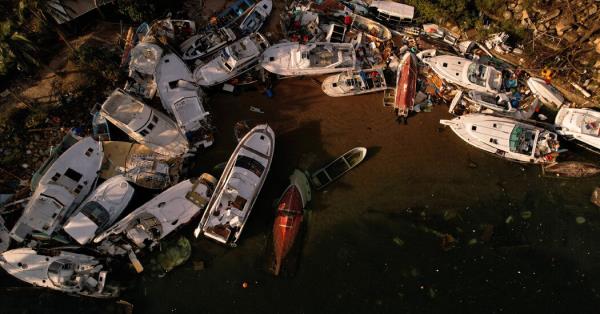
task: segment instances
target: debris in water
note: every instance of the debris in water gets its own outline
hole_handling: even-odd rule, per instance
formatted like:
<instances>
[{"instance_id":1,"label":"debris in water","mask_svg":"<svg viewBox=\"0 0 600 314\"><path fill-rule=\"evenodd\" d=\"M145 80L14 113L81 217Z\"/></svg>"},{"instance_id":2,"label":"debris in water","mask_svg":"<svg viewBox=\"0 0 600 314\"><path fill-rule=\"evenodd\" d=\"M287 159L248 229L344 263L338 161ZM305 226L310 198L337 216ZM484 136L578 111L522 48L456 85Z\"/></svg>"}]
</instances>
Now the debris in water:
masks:
<instances>
[{"instance_id":1,"label":"debris in water","mask_svg":"<svg viewBox=\"0 0 600 314\"><path fill-rule=\"evenodd\" d=\"M245 289L249 287L247 286L249 286L247 282L243 282L242 285L242 287Z\"/></svg>"},{"instance_id":2,"label":"debris in water","mask_svg":"<svg viewBox=\"0 0 600 314\"><path fill-rule=\"evenodd\" d=\"M264 113L261 109L253 106L250 106L249 110L253 112L259 113L263 114L261 113Z\"/></svg>"},{"instance_id":3,"label":"debris in water","mask_svg":"<svg viewBox=\"0 0 600 314\"><path fill-rule=\"evenodd\" d=\"M488 242L491 238L494 232L494 226L490 224L484 224L483 226L482 224L483 231L480 237L480 240L483 242Z\"/></svg>"},{"instance_id":4,"label":"debris in water","mask_svg":"<svg viewBox=\"0 0 600 314\"><path fill-rule=\"evenodd\" d=\"M591 199L590 199L592 203L599 207L600 207L600 187L596 187L592 194Z\"/></svg>"},{"instance_id":5,"label":"debris in water","mask_svg":"<svg viewBox=\"0 0 600 314\"><path fill-rule=\"evenodd\" d=\"M526 220L531 218L532 216L532 212L530 211L524 211L520 213L522 214L521 215L522 219Z\"/></svg>"},{"instance_id":6,"label":"debris in water","mask_svg":"<svg viewBox=\"0 0 600 314\"><path fill-rule=\"evenodd\" d=\"M506 218L505 223L508 224L512 223L512 222L514 219L512 215L511 215Z\"/></svg>"},{"instance_id":7,"label":"debris in water","mask_svg":"<svg viewBox=\"0 0 600 314\"><path fill-rule=\"evenodd\" d=\"M472 246L473 245L477 244L478 242L479 241L475 238L471 238L473 239L469 240L468 245Z\"/></svg>"},{"instance_id":8,"label":"debris in water","mask_svg":"<svg viewBox=\"0 0 600 314\"><path fill-rule=\"evenodd\" d=\"M577 218L575 219L577 224L584 224L586 221L585 217L581 216L577 216L579 217L575 217Z\"/></svg>"},{"instance_id":9,"label":"debris in water","mask_svg":"<svg viewBox=\"0 0 600 314\"><path fill-rule=\"evenodd\" d=\"M403 247L405 243L403 240L398 237L394 237L393 240L393 242L397 245L401 247Z\"/></svg>"},{"instance_id":10,"label":"debris in water","mask_svg":"<svg viewBox=\"0 0 600 314\"><path fill-rule=\"evenodd\" d=\"M171 242L167 242L162 244L162 251L157 255L157 260L162 269L166 272L168 272L187 261L191 255L191 245L189 241L186 237L182 236L178 240Z\"/></svg>"},{"instance_id":11,"label":"debris in water","mask_svg":"<svg viewBox=\"0 0 600 314\"><path fill-rule=\"evenodd\" d=\"M448 251L454 248L456 244L457 241L456 240L452 235L448 234L442 234L440 237L441 243L441 247L443 251Z\"/></svg>"},{"instance_id":12,"label":"debris in water","mask_svg":"<svg viewBox=\"0 0 600 314\"><path fill-rule=\"evenodd\" d=\"M193 264L193 270L196 271L201 271L205 269L205 265L204 261L200 260L201 261L194 261Z\"/></svg>"}]
</instances>

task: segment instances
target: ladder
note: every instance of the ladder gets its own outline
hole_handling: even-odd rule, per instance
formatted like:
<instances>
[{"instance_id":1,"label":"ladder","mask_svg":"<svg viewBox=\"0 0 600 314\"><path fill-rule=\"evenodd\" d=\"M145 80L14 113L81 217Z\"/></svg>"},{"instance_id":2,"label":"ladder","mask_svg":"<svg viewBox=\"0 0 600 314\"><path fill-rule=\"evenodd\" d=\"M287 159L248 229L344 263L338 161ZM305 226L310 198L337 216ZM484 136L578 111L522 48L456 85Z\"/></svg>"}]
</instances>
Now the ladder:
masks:
<instances>
[{"instance_id":1,"label":"ladder","mask_svg":"<svg viewBox=\"0 0 600 314\"><path fill-rule=\"evenodd\" d=\"M395 88L389 88L385 90L384 91L383 102L383 106L386 107L394 106L395 102L396 91Z\"/></svg>"},{"instance_id":2,"label":"ladder","mask_svg":"<svg viewBox=\"0 0 600 314\"><path fill-rule=\"evenodd\" d=\"M327 42L338 43L343 43L345 34L346 30L347 29L343 26L335 24L330 24L330 28L327 34L326 39Z\"/></svg>"}]
</instances>

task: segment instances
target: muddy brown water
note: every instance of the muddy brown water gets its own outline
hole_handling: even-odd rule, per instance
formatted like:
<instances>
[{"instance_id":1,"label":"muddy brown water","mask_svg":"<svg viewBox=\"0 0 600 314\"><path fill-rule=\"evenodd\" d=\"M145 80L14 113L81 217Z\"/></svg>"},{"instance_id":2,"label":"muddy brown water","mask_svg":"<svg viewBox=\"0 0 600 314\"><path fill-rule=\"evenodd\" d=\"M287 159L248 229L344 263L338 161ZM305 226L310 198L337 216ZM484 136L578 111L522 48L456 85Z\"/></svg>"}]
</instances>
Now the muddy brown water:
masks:
<instances>
[{"instance_id":1,"label":"muddy brown water","mask_svg":"<svg viewBox=\"0 0 600 314\"><path fill-rule=\"evenodd\" d=\"M192 232L198 219L179 232L192 240L193 251L191 260L162 277L151 274L136 275L128 270L119 278L127 287L120 298L134 304L134 313L436 313L444 312L483 313L596 313L599 305L600 246L599 211L589 201L593 188L600 184L599 178L566 180L542 177L539 167L508 162L468 146L449 130L441 127L439 119L450 118L446 106L435 106L433 112L414 114L406 125L396 123L391 109L382 107L381 94L336 98L327 97L321 92L318 79L293 79L277 81L272 99L257 91L246 91L236 95L223 92L213 93L210 102L218 130L215 145L195 158L189 174L197 175L228 159L235 146L233 124L246 118L266 120L276 131L276 149L272 168L237 248L224 248L206 239L193 239ZM285 189L288 177L296 166L313 170L355 146L367 146L369 153L366 161L323 191L314 192L294 275L274 277L265 271L265 256L273 220L273 202ZM1 313L108 313L121 311L114 301L98 301L30 288L3 274L0 283ZM568 145L572 151L566 157L597 162L598 156ZM456 241L453 246L442 246L440 234L450 234ZM194 270L194 261L205 261L205 270ZM265 114L250 112L249 106L259 107ZM578 216L586 217L584 225L575 223Z\"/></svg>"}]
</instances>

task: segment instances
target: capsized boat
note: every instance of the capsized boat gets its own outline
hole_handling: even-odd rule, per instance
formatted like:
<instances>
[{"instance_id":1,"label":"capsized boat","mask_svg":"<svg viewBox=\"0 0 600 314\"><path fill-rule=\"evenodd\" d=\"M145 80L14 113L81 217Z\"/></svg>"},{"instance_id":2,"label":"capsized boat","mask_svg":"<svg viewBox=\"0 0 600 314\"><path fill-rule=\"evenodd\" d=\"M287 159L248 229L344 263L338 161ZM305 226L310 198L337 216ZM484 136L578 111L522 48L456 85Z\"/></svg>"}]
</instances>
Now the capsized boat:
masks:
<instances>
[{"instance_id":1,"label":"capsized boat","mask_svg":"<svg viewBox=\"0 0 600 314\"><path fill-rule=\"evenodd\" d=\"M262 0L256 4L240 24L239 28L242 34L248 34L253 33L259 31L262 26L270 14L272 10L272 0Z\"/></svg>"},{"instance_id":2,"label":"capsized boat","mask_svg":"<svg viewBox=\"0 0 600 314\"><path fill-rule=\"evenodd\" d=\"M194 35L183 42L180 46L180 52L181 50L183 60L192 60L205 57L217 52L236 39L235 33L230 28L219 28L219 29L207 31L201 34Z\"/></svg>"},{"instance_id":3,"label":"capsized boat","mask_svg":"<svg viewBox=\"0 0 600 314\"><path fill-rule=\"evenodd\" d=\"M359 31L363 32L366 36L372 40L377 41L384 42L392 39L392 35L391 31L388 28L381 24L377 22L357 14L352 14L352 22L351 27Z\"/></svg>"},{"instance_id":4,"label":"capsized boat","mask_svg":"<svg viewBox=\"0 0 600 314\"><path fill-rule=\"evenodd\" d=\"M87 244L97 235L112 225L127 206L133 195L134 189L127 181L125 177L121 175L117 175L100 184L76 210L63 226L64 231L81 245Z\"/></svg>"},{"instance_id":5,"label":"capsized boat","mask_svg":"<svg viewBox=\"0 0 600 314\"><path fill-rule=\"evenodd\" d=\"M6 228L4 219L0 216L0 253L2 253L9 249L10 243L10 237L9 230Z\"/></svg>"},{"instance_id":6,"label":"capsized boat","mask_svg":"<svg viewBox=\"0 0 600 314\"><path fill-rule=\"evenodd\" d=\"M202 211L208 202L213 192L216 179L208 174L202 174L198 179L183 181L161 193L129 214L113 226L95 238L93 242L100 243L99 249L111 255L124 255L131 251L137 251L148 246L152 248L163 238L178 228L187 223Z\"/></svg>"},{"instance_id":7,"label":"capsized boat","mask_svg":"<svg viewBox=\"0 0 600 314\"><path fill-rule=\"evenodd\" d=\"M395 98L394 107L397 111L398 116L403 117L408 117L409 112L413 110L415 101L418 70L417 60L414 54L410 52L406 52L402 58L397 70L396 85Z\"/></svg>"},{"instance_id":8,"label":"capsized boat","mask_svg":"<svg viewBox=\"0 0 600 314\"><path fill-rule=\"evenodd\" d=\"M189 148L188 140L174 122L166 115L158 111L147 105L120 89L116 89L105 101L101 108L101 114L108 120L136 141L149 147L153 150L160 154L174 157L181 156L187 152Z\"/></svg>"},{"instance_id":9,"label":"capsized boat","mask_svg":"<svg viewBox=\"0 0 600 314\"><path fill-rule=\"evenodd\" d=\"M469 114L457 117L451 120L440 120L441 124L449 126L459 137L469 144L488 152L512 161L527 163L549 163L554 161L559 153L559 142L556 134L536 126L528 124L507 118L476 113L477 114Z\"/></svg>"},{"instance_id":10,"label":"capsized boat","mask_svg":"<svg viewBox=\"0 0 600 314\"><path fill-rule=\"evenodd\" d=\"M482 92L497 93L503 91L503 73L491 66L476 63L470 60L456 56L446 55L442 55L424 59L424 63L428 64L435 73L441 78L449 83L454 84L469 90L474 90Z\"/></svg>"},{"instance_id":11,"label":"capsized boat","mask_svg":"<svg viewBox=\"0 0 600 314\"><path fill-rule=\"evenodd\" d=\"M260 56L269 45L267 39L259 33L253 33L233 43L222 50L219 54L206 64L198 66L194 71L193 76L196 83L202 86L213 86L225 82L238 76L256 67L260 61Z\"/></svg>"},{"instance_id":12,"label":"capsized boat","mask_svg":"<svg viewBox=\"0 0 600 314\"><path fill-rule=\"evenodd\" d=\"M240 18L248 13L256 4L256 0L238 0L229 6L222 12L216 17L217 26L221 28L224 27L228 27L236 22Z\"/></svg>"},{"instance_id":13,"label":"capsized boat","mask_svg":"<svg viewBox=\"0 0 600 314\"><path fill-rule=\"evenodd\" d=\"M58 145L50 147L50 154L49 156L40 167L32 176L30 184L31 191L35 191L38 185L41 178L45 175L48 170L56 160L58 158L69 148L83 138L75 133L74 130L69 130L65 135L62 140Z\"/></svg>"},{"instance_id":14,"label":"capsized boat","mask_svg":"<svg viewBox=\"0 0 600 314\"><path fill-rule=\"evenodd\" d=\"M295 42L276 44L269 48L263 53L261 65L264 69L272 73L284 76L315 75L319 75L354 70L356 63L356 54L353 45L349 43L331 43L327 42L313 43L303 45Z\"/></svg>"},{"instance_id":15,"label":"capsized boat","mask_svg":"<svg viewBox=\"0 0 600 314\"><path fill-rule=\"evenodd\" d=\"M129 68L128 79L125 85L124 90L144 98L147 99L152 99L157 91L157 87L154 78L154 71L163 53L163 49L159 46L155 44L147 42L139 42L131 51L131 56L129 64Z\"/></svg>"},{"instance_id":16,"label":"capsized boat","mask_svg":"<svg viewBox=\"0 0 600 314\"><path fill-rule=\"evenodd\" d=\"M99 175L103 179L109 179L117 175L123 175L129 181L139 186L149 189L154 189L163 190L179 182L179 176L182 166L182 158L162 155L155 152L147 146L140 144L128 142L112 141L103 141L104 161L103 166Z\"/></svg>"},{"instance_id":17,"label":"capsized boat","mask_svg":"<svg viewBox=\"0 0 600 314\"><path fill-rule=\"evenodd\" d=\"M291 249L300 230L303 219L303 212L306 205L311 199L311 189L307 176L301 171L296 169L290 177L290 184L285 191L279 200L276 212L276 216L273 227L273 238L275 262L273 271L275 275L279 275L283 261Z\"/></svg>"},{"instance_id":18,"label":"capsized boat","mask_svg":"<svg viewBox=\"0 0 600 314\"><path fill-rule=\"evenodd\" d=\"M543 79L531 77L527 81L527 85L533 94L535 96L539 98L544 104L558 108L564 103L564 97L555 87L550 84L546 83Z\"/></svg>"},{"instance_id":19,"label":"capsized boat","mask_svg":"<svg viewBox=\"0 0 600 314\"><path fill-rule=\"evenodd\" d=\"M199 144L201 144L205 147L212 145L213 141L212 126L210 125L209 118L210 113L206 111L203 105L204 99L204 94L200 88L193 82L192 74L185 63L174 53L163 55L155 72L155 78L158 87L160 99L164 109L175 117L178 126L183 134L191 134L191 132L199 131L201 139Z\"/></svg>"},{"instance_id":20,"label":"capsized boat","mask_svg":"<svg viewBox=\"0 0 600 314\"><path fill-rule=\"evenodd\" d=\"M600 152L600 112L587 108L561 108L558 112L555 119L555 129L558 134L569 140L575 140L583 146L592 150Z\"/></svg>"},{"instance_id":21,"label":"capsized boat","mask_svg":"<svg viewBox=\"0 0 600 314\"><path fill-rule=\"evenodd\" d=\"M346 72L329 76L322 82L322 91L329 96L334 97L349 96L377 92L387 89L387 86L384 73L382 69L365 69Z\"/></svg>"},{"instance_id":22,"label":"capsized boat","mask_svg":"<svg viewBox=\"0 0 600 314\"><path fill-rule=\"evenodd\" d=\"M249 131L239 143L229 160L217 185L215 191L199 224L193 233L197 237L201 234L220 243L235 246L251 213L254 204L268 174L274 153L275 135L271 128L266 124L261 124Z\"/></svg>"},{"instance_id":23,"label":"capsized boat","mask_svg":"<svg viewBox=\"0 0 600 314\"><path fill-rule=\"evenodd\" d=\"M106 285L107 271L102 270L103 267L95 257L65 251L51 250L41 250L36 251L30 248L19 248L4 252L0 256L0 265L6 272L20 280L36 286L60 291L71 294L77 294L91 297L104 298L117 297L119 292L118 288Z\"/></svg>"},{"instance_id":24,"label":"capsized boat","mask_svg":"<svg viewBox=\"0 0 600 314\"><path fill-rule=\"evenodd\" d=\"M310 178L313 185L318 191L339 178L347 172L355 167L363 161L367 153L367 149L363 147L355 147L334 160L320 169L311 174Z\"/></svg>"},{"instance_id":25,"label":"capsized boat","mask_svg":"<svg viewBox=\"0 0 600 314\"><path fill-rule=\"evenodd\" d=\"M24 209L23 213L10 232L10 236L18 242L22 242L35 230L45 235L50 236L83 200L95 184L101 165L103 157L102 145L90 137L85 137L69 148L54 161L39 181L38 186Z\"/></svg>"}]
</instances>

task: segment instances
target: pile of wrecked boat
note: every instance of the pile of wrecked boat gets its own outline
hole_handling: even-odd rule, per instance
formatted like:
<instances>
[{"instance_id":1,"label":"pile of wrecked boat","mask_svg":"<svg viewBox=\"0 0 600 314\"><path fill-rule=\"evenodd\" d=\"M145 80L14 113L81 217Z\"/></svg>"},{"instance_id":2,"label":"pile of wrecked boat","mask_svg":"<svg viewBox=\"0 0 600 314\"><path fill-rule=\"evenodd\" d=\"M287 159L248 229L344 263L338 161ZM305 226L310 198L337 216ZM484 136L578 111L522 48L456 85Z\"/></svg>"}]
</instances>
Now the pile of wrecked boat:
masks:
<instances>
[{"instance_id":1,"label":"pile of wrecked boat","mask_svg":"<svg viewBox=\"0 0 600 314\"><path fill-rule=\"evenodd\" d=\"M440 121L470 145L512 161L547 164L554 162L561 151L560 140L574 140L591 148L600 149L600 113L587 109L568 108L559 92L547 82L524 74L493 55L494 45L504 45L505 36L498 35L484 45L471 41L460 41L458 36L432 23L418 27L413 23L414 7L390 1L319 1L292 1L281 16L282 42L273 44L259 31L273 10L272 0L238 0L202 28L187 20L166 19L142 25L128 34L123 61L128 67L128 78L123 87L112 92L93 116L93 135L84 135L72 130L60 144L52 149L51 156L35 174L31 184L32 193L21 216L9 231L0 219L0 266L10 274L33 285L94 297L116 296L118 288L107 283L107 272L102 263L106 256L128 258L139 273L144 269L137 256L145 250L153 250L167 236L198 217L199 223L193 234L230 246L236 246L267 176L274 157L275 133L269 125L241 123L236 132L239 142L218 180L207 173L180 181L183 160L213 145L215 127L207 103L208 87L260 81L269 89L272 78L325 75L321 88L327 96L338 97L381 92L383 105L393 108L397 117L405 121L415 113L429 110L435 100L448 100L454 119ZM363 161L367 153L365 148L356 147L312 174L295 170L277 206L273 229L274 273L278 273L299 232L304 210L311 197L311 186L320 190ZM141 206L128 211L130 201L139 187L161 192ZM554 124L542 123L537 110L543 104L560 108ZM92 249L93 256L47 247L56 241ZM119 141L110 133L116 126L131 140ZM150 104L156 95L160 100L161 107ZM10 239L20 247L8 251Z\"/></svg>"}]
</instances>

